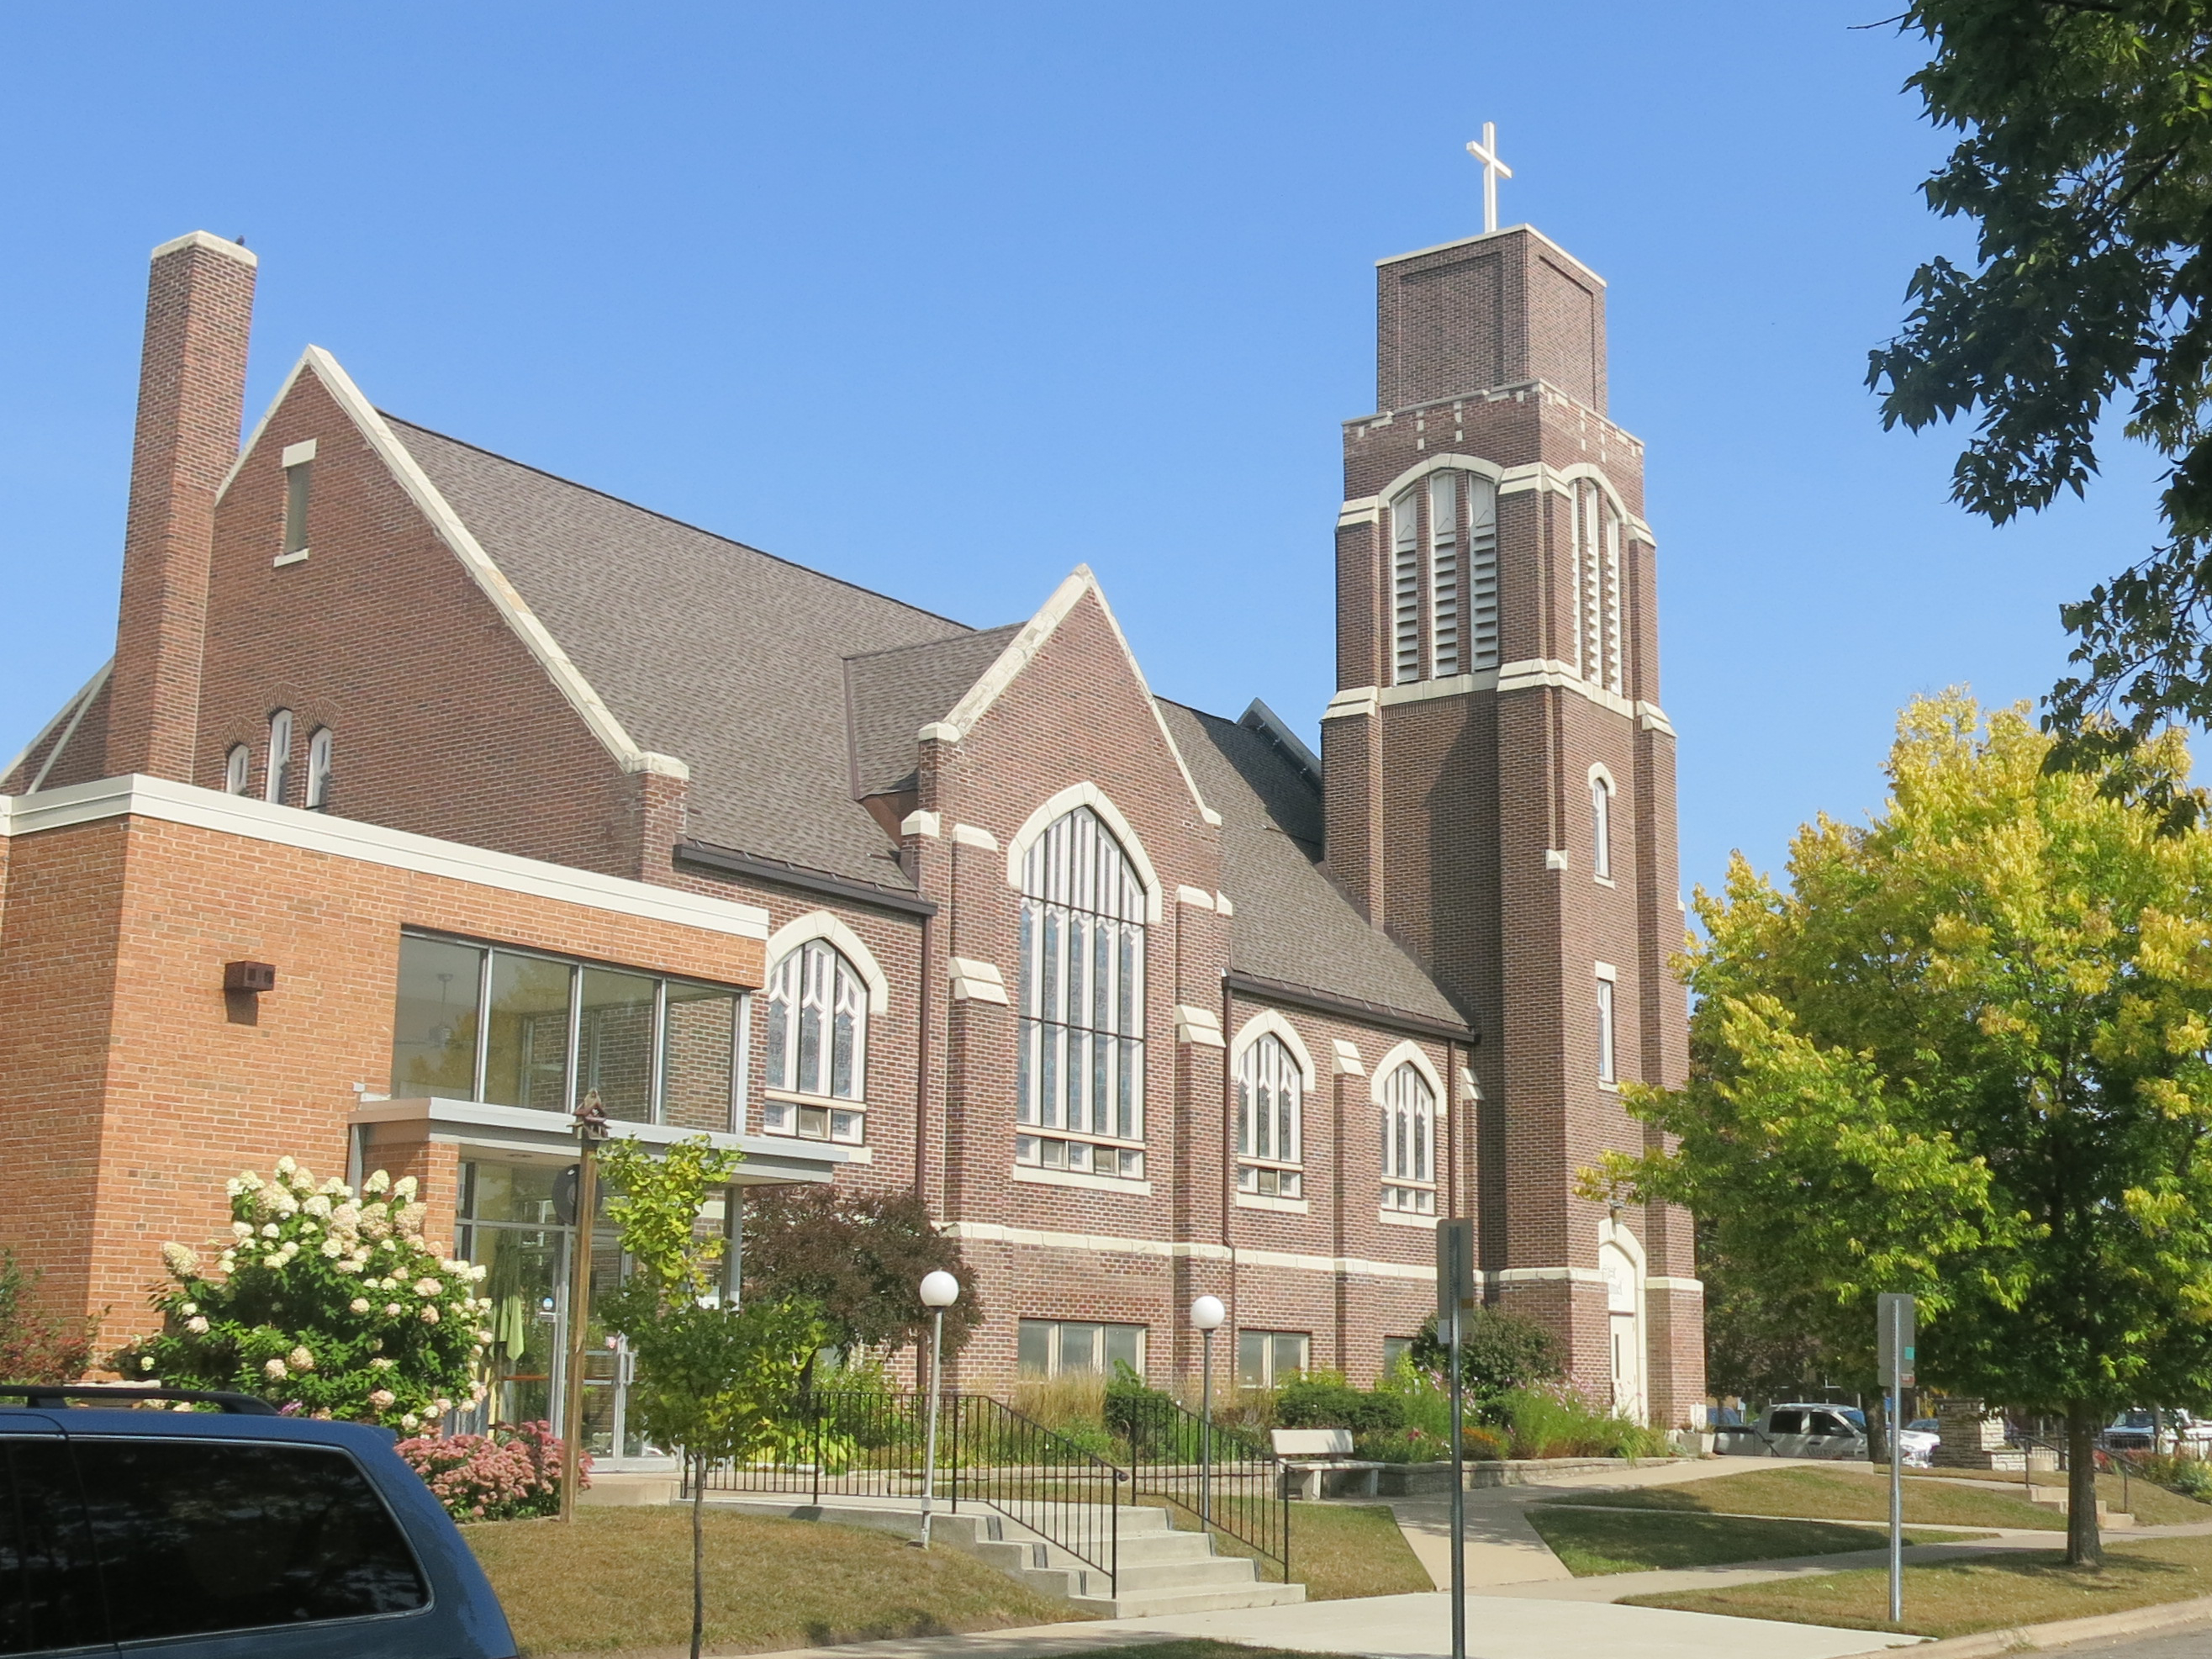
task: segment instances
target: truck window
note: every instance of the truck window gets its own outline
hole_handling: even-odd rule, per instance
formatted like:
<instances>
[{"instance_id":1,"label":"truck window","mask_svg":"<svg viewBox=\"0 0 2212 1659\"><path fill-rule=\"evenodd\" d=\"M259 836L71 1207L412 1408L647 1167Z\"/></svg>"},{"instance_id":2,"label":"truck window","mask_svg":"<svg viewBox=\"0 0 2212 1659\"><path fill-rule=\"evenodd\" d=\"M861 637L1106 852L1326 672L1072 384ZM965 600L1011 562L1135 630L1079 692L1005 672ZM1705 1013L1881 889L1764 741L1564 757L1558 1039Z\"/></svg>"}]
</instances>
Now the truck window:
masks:
<instances>
[{"instance_id":1,"label":"truck window","mask_svg":"<svg viewBox=\"0 0 2212 1659\"><path fill-rule=\"evenodd\" d=\"M1795 1435L1805 1432L1803 1412L1796 1410L1778 1410L1771 1413L1768 1432L1773 1435Z\"/></svg>"},{"instance_id":2,"label":"truck window","mask_svg":"<svg viewBox=\"0 0 2212 1659\"><path fill-rule=\"evenodd\" d=\"M1841 1436L1850 1433L1850 1430L1840 1418L1829 1413L1809 1413L1810 1422L1809 1433L1819 1436Z\"/></svg>"},{"instance_id":3,"label":"truck window","mask_svg":"<svg viewBox=\"0 0 2212 1659\"><path fill-rule=\"evenodd\" d=\"M66 1442L58 1436L0 1436L0 1654L17 1654L105 1642L99 1577Z\"/></svg>"},{"instance_id":4,"label":"truck window","mask_svg":"<svg viewBox=\"0 0 2212 1659\"><path fill-rule=\"evenodd\" d=\"M426 1605L428 1592L404 1536L357 1465L337 1448L220 1441L81 1437L73 1442L94 1541L108 1585L128 1587L108 1603L113 1640L127 1642L406 1612Z\"/></svg>"}]
</instances>

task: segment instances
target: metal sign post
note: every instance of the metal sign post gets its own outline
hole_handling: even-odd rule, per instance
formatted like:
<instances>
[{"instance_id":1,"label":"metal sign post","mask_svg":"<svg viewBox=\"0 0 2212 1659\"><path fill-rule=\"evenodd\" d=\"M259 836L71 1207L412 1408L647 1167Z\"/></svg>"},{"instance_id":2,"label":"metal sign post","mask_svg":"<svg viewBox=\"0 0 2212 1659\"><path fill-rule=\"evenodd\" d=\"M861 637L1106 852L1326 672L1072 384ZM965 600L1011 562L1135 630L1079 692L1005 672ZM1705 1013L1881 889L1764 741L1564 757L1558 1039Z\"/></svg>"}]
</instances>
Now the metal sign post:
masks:
<instances>
[{"instance_id":1,"label":"metal sign post","mask_svg":"<svg viewBox=\"0 0 2212 1659\"><path fill-rule=\"evenodd\" d=\"M1464 1310L1473 1306L1476 1298L1474 1223L1468 1219L1443 1219L1437 1224L1437 1256L1439 1333L1448 1340L1449 1361L1449 1441L1452 1471L1450 1507L1452 1659L1466 1659L1465 1510L1464 1505L1462 1350Z\"/></svg>"},{"instance_id":2,"label":"metal sign post","mask_svg":"<svg viewBox=\"0 0 2212 1659\"><path fill-rule=\"evenodd\" d=\"M1878 1347L1881 1379L1886 1392L1885 1423L1890 1465L1889 1570L1890 1622L1902 1623L1902 1453L1899 1418L1904 1389L1915 1382L1916 1297L1909 1294L1883 1293L1878 1297Z\"/></svg>"}]
</instances>

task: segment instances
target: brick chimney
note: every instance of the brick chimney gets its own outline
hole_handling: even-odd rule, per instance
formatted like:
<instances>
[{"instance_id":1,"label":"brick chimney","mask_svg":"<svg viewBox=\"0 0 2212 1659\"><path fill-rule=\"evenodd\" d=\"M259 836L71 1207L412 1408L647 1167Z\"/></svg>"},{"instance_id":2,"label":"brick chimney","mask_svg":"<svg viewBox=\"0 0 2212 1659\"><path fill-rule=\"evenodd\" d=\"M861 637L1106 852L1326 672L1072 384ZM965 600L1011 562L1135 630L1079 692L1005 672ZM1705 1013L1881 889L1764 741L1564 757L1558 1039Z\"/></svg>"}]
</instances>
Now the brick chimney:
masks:
<instances>
[{"instance_id":1,"label":"brick chimney","mask_svg":"<svg viewBox=\"0 0 2212 1659\"><path fill-rule=\"evenodd\" d=\"M238 453L257 258L243 246L198 230L153 250L127 520L106 769L110 775L140 773L188 782L192 779L216 494Z\"/></svg>"}]
</instances>

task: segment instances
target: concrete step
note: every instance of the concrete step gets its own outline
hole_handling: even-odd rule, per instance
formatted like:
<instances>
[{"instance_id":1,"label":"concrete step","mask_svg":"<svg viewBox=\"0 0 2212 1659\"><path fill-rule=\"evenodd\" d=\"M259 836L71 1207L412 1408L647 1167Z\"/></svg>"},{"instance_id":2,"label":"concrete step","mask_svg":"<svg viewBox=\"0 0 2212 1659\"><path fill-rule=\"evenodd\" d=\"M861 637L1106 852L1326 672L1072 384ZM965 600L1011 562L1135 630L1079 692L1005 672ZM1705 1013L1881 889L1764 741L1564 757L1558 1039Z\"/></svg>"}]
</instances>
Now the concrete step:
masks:
<instances>
[{"instance_id":1,"label":"concrete step","mask_svg":"<svg viewBox=\"0 0 2212 1659\"><path fill-rule=\"evenodd\" d=\"M1129 1618L1237 1609L1299 1603L1305 1601L1305 1585L1258 1583L1231 1589L1169 1593L1133 1596L1070 1598L1072 1607L1104 1618Z\"/></svg>"},{"instance_id":2,"label":"concrete step","mask_svg":"<svg viewBox=\"0 0 2212 1659\"><path fill-rule=\"evenodd\" d=\"M1124 1532L1120 1538L1120 1559L1123 1568L1158 1562L1175 1562L1208 1558L1212 1554L1209 1538L1194 1531L1161 1533L1133 1537Z\"/></svg>"},{"instance_id":3,"label":"concrete step","mask_svg":"<svg viewBox=\"0 0 2212 1659\"><path fill-rule=\"evenodd\" d=\"M1119 1519L1119 1593L1108 1594L1109 1574L1043 1539L1014 1518L971 1503L956 1514L939 1509L932 1523L937 1544L968 1553L1048 1598L1106 1617L1133 1617L1153 1613L1212 1611L1277 1605L1304 1600L1304 1586L1261 1582L1255 1561L1217 1553L1210 1534L1173 1528L1167 1510L1124 1507L1110 1518L1102 1505L1081 1519L1106 1551ZM902 1504L861 1500L812 1506L784 1495L714 1495L714 1506L886 1529L918 1540L919 1510ZM1058 1520L1078 1519L1061 1510Z\"/></svg>"},{"instance_id":4,"label":"concrete step","mask_svg":"<svg viewBox=\"0 0 2212 1659\"><path fill-rule=\"evenodd\" d=\"M1212 1556L1186 1562L1132 1566L1125 1559L1121 1565L1118 1594L1121 1597L1188 1589L1226 1589L1257 1582L1256 1563L1246 1558Z\"/></svg>"}]
</instances>

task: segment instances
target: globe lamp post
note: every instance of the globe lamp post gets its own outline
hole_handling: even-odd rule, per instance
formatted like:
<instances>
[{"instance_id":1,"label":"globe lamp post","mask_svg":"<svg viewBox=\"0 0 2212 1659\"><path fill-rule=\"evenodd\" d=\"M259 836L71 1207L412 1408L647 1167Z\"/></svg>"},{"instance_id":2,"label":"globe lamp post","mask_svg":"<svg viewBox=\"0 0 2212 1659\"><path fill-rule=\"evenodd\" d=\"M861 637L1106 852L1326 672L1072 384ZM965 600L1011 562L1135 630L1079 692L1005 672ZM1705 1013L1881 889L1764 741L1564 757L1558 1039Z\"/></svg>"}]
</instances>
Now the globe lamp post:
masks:
<instances>
[{"instance_id":1,"label":"globe lamp post","mask_svg":"<svg viewBox=\"0 0 2212 1659\"><path fill-rule=\"evenodd\" d=\"M1220 1299L1211 1295L1201 1295L1194 1301L1190 1312L1191 1325L1203 1334L1200 1498L1200 1512L1202 1522L1211 1524L1211 1440L1212 1343L1215 1333L1226 1320L1226 1310Z\"/></svg>"},{"instance_id":2,"label":"globe lamp post","mask_svg":"<svg viewBox=\"0 0 2212 1659\"><path fill-rule=\"evenodd\" d=\"M921 1528L921 1547L927 1551L930 1547L941 1395L940 1371L944 1310L957 1300L960 1286L951 1273L938 1269L923 1277L919 1288L921 1301L933 1312L933 1334L929 1378L930 1387Z\"/></svg>"}]
</instances>

